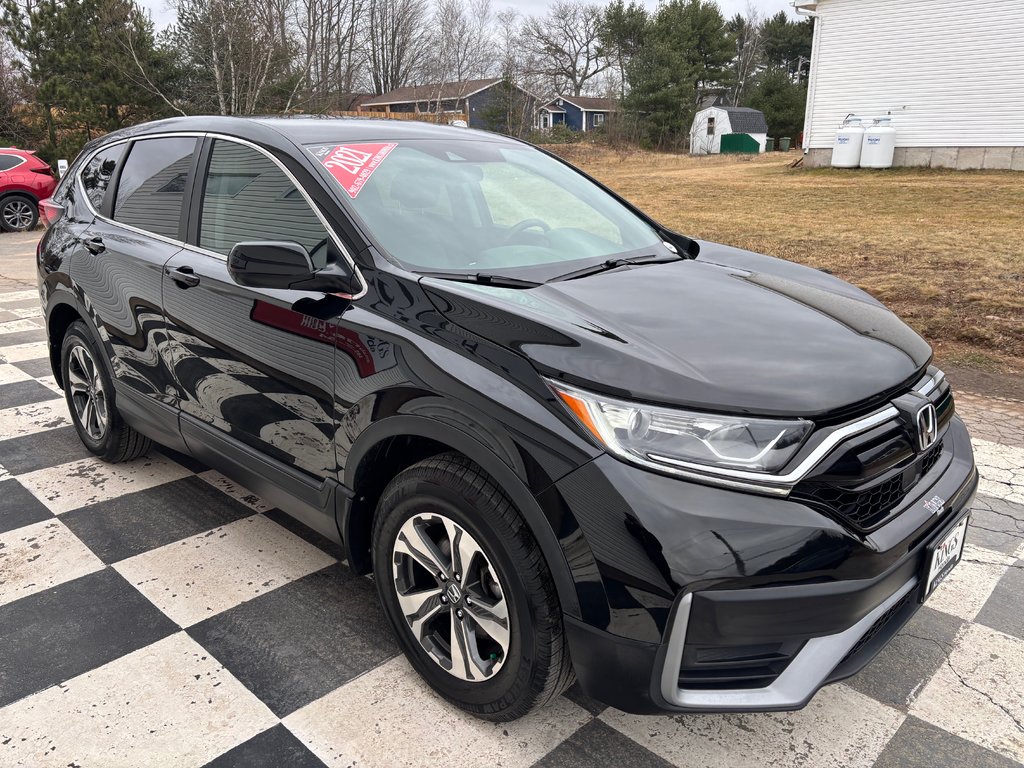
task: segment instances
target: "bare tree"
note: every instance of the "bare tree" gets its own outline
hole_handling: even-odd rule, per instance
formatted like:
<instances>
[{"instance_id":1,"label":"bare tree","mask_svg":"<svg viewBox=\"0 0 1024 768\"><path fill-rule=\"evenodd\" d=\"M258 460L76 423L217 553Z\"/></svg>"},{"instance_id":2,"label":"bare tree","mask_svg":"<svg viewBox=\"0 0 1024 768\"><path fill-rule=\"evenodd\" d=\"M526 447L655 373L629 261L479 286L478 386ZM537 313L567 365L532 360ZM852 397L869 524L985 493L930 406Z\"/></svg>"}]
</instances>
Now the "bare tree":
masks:
<instances>
[{"instance_id":1,"label":"bare tree","mask_svg":"<svg viewBox=\"0 0 1024 768\"><path fill-rule=\"evenodd\" d=\"M431 43L432 53L430 63L434 71L430 74L444 80L464 80L482 76L490 67L490 33L491 9L489 0L438 0L431 25Z\"/></svg>"},{"instance_id":2,"label":"bare tree","mask_svg":"<svg viewBox=\"0 0 1024 768\"><path fill-rule=\"evenodd\" d=\"M570 91L572 95L579 96L593 84L596 77L611 65L600 43L603 15L602 7L577 0L557 0L544 17L530 17L524 26L522 41L538 58L543 72L556 92Z\"/></svg>"},{"instance_id":3,"label":"bare tree","mask_svg":"<svg viewBox=\"0 0 1024 768\"><path fill-rule=\"evenodd\" d=\"M428 54L421 76L435 86L431 101L431 110L440 112L468 94L443 88L445 84L457 83L462 84L469 80L485 77L494 67L490 0L437 0L429 33ZM468 90L464 85L462 91Z\"/></svg>"},{"instance_id":4,"label":"bare tree","mask_svg":"<svg viewBox=\"0 0 1024 768\"><path fill-rule=\"evenodd\" d=\"M761 61L763 49L763 38L762 33L763 19L753 2L748 0L745 14L738 14L727 23L727 29L735 39L736 55L733 63L734 73L734 82L731 89L730 102L734 105L740 105Z\"/></svg>"},{"instance_id":5,"label":"bare tree","mask_svg":"<svg viewBox=\"0 0 1024 768\"><path fill-rule=\"evenodd\" d=\"M540 73L540 64L536 58L523 44L523 33L521 17L514 9L508 8L497 14L493 27L493 41L496 52L496 73L503 80L495 90L483 116L489 128L517 136L524 135L534 128L538 101L537 96L546 90L545 76Z\"/></svg>"},{"instance_id":6,"label":"bare tree","mask_svg":"<svg viewBox=\"0 0 1024 768\"><path fill-rule=\"evenodd\" d=\"M285 108L286 112L297 106L319 110L349 108L348 102L359 78L359 71L364 60L359 37L366 5L365 0L295 0L293 12L298 45L296 66L297 76Z\"/></svg>"},{"instance_id":7,"label":"bare tree","mask_svg":"<svg viewBox=\"0 0 1024 768\"><path fill-rule=\"evenodd\" d=\"M268 86L291 69L287 0L177 0L178 21L175 31L179 47L191 58L193 67L199 72L209 72L216 109L222 114L252 114L263 109Z\"/></svg>"},{"instance_id":8,"label":"bare tree","mask_svg":"<svg viewBox=\"0 0 1024 768\"><path fill-rule=\"evenodd\" d=\"M427 22L429 14L425 0L367 0L364 45L372 87L379 94L410 84L424 63L428 48Z\"/></svg>"}]
</instances>

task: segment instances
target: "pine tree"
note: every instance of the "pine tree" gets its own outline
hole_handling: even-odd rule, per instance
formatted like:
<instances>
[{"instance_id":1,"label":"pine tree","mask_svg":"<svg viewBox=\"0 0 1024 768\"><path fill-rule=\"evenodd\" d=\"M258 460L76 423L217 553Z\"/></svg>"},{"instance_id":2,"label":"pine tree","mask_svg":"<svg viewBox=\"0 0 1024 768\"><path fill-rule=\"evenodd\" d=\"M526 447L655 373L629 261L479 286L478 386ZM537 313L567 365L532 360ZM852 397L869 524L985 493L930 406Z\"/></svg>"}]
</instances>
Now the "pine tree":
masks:
<instances>
[{"instance_id":1,"label":"pine tree","mask_svg":"<svg viewBox=\"0 0 1024 768\"><path fill-rule=\"evenodd\" d=\"M58 153L70 157L86 140L120 127L171 113L170 94L175 74L170 58L155 46L151 22L131 0L42 0L25 8L13 0L0 0L4 24L19 55L19 64L34 89L36 117L45 125L48 146L43 147L44 155Z\"/></svg>"},{"instance_id":2,"label":"pine tree","mask_svg":"<svg viewBox=\"0 0 1024 768\"><path fill-rule=\"evenodd\" d=\"M625 101L627 110L637 114L647 141L654 146L667 147L683 141L687 135L699 99L709 88L728 87L732 77L731 63L735 54L733 42L725 27L725 21L716 3L710 0L670 0L659 8L647 30L642 48L632 59L627 68L630 91Z\"/></svg>"}]
</instances>

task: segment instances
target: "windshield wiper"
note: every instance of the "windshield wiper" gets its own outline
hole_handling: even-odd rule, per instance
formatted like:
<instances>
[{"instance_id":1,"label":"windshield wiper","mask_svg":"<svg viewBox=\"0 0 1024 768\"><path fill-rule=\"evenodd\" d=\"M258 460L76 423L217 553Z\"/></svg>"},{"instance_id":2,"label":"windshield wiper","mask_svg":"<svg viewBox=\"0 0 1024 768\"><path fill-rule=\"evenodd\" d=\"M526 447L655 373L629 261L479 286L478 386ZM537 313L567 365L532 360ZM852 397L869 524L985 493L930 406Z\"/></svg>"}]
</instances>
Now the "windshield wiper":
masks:
<instances>
[{"instance_id":1,"label":"windshield wiper","mask_svg":"<svg viewBox=\"0 0 1024 768\"><path fill-rule=\"evenodd\" d=\"M531 288L539 286L539 282L518 278L487 273L429 272L419 272L421 276L499 287L514 288Z\"/></svg>"},{"instance_id":2,"label":"windshield wiper","mask_svg":"<svg viewBox=\"0 0 1024 768\"><path fill-rule=\"evenodd\" d=\"M614 258L554 277L551 282L575 279L626 266L634 265L662 263L682 260L684 258L676 254L670 255L647 255L624 258Z\"/></svg>"}]
</instances>

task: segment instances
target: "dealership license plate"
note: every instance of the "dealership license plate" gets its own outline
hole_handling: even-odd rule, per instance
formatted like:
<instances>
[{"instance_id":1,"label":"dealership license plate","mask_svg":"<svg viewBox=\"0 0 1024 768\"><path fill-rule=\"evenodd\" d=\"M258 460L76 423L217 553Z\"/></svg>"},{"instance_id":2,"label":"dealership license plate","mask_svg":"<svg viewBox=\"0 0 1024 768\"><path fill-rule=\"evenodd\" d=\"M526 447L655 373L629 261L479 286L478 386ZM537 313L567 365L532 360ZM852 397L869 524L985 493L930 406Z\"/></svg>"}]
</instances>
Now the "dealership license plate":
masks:
<instances>
[{"instance_id":1,"label":"dealership license plate","mask_svg":"<svg viewBox=\"0 0 1024 768\"><path fill-rule=\"evenodd\" d=\"M961 559L965 541L969 517L965 516L939 541L928 548L929 555L927 563L928 570L922 599L926 599L945 578Z\"/></svg>"}]
</instances>

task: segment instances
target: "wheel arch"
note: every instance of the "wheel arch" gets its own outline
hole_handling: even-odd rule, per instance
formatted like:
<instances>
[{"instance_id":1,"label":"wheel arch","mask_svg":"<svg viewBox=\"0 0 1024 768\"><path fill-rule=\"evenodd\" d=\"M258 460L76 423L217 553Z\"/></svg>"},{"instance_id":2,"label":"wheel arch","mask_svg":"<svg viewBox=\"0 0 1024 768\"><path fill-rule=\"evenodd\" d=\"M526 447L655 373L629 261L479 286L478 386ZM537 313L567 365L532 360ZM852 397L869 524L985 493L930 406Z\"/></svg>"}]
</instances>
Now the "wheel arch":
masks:
<instances>
[{"instance_id":1,"label":"wheel arch","mask_svg":"<svg viewBox=\"0 0 1024 768\"><path fill-rule=\"evenodd\" d=\"M353 447L346 462L345 484L355 492L339 509L337 521L349 566L358 573L368 573L372 568L370 539L377 502L386 485L397 473L423 459L439 453L454 451L473 461L506 492L530 528L541 549L552 575L563 611L570 616L580 617L580 608L576 587L566 558L551 521L525 480L504 460L489 447L470 434L451 425L421 415L397 414L379 421L367 428Z\"/></svg>"},{"instance_id":2,"label":"wheel arch","mask_svg":"<svg viewBox=\"0 0 1024 768\"><path fill-rule=\"evenodd\" d=\"M57 301L51 306L47 316L46 328L50 366L58 386L64 387L61 366L61 349L64 338L70 325L76 321L81 320L91 327L91 324L77 306L69 301Z\"/></svg>"},{"instance_id":3,"label":"wheel arch","mask_svg":"<svg viewBox=\"0 0 1024 768\"><path fill-rule=\"evenodd\" d=\"M18 196L26 198L38 208L41 198L33 192L19 187L12 187L0 192L0 202L12 196Z\"/></svg>"}]
</instances>

